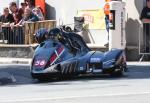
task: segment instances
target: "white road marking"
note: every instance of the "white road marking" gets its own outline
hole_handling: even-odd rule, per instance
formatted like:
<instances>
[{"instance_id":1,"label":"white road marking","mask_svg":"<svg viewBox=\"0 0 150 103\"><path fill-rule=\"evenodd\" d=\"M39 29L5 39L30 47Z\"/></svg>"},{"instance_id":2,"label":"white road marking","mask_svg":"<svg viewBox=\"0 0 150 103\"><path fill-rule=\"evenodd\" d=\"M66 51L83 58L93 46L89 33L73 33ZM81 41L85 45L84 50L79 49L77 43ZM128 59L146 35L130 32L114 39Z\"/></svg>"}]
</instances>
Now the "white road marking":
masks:
<instances>
[{"instance_id":1,"label":"white road marking","mask_svg":"<svg viewBox=\"0 0 150 103\"><path fill-rule=\"evenodd\" d=\"M13 83L14 82L15 83L17 81L13 75L12 73L11 78Z\"/></svg>"},{"instance_id":2,"label":"white road marking","mask_svg":"<svg viewBox=\"0 0 150 103\"><path fill-rule=\"evenodd\" d=\"M111 94L107 94L93 95L89 95L75 96L71 96L57 97L48 97L34 98L30 98L22 99L24 98L9 100L10 99L5 100L1 100L0 103L6 103L21 102L33 102L38 101L53 100L68 99L84 98L95 97L100 97L115 96L125 96L134 95L132 96L137 95L150 95L150 92L140 92L138 93L123 93Z\"/></svg>"}]
</instances>

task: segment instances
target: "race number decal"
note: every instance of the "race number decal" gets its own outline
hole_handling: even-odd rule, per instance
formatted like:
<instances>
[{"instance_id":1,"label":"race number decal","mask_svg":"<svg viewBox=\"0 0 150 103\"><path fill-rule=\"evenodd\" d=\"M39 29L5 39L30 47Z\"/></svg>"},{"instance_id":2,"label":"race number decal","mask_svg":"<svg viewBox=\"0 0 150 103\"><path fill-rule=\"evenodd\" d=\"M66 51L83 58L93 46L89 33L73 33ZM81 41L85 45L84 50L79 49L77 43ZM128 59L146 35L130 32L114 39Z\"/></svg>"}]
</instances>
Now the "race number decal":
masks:
<instances>
[{"instance_id":1,"label":"race number decal","mask_svg":"<svg viewBox=\"0 0 150 103\"><path fill-rule=\"evenodd\" d=\"M46 65L46 61L44 60L37 60L34 62L34 66L39 67L44 67Z\"/></svg>"}]
</instances>

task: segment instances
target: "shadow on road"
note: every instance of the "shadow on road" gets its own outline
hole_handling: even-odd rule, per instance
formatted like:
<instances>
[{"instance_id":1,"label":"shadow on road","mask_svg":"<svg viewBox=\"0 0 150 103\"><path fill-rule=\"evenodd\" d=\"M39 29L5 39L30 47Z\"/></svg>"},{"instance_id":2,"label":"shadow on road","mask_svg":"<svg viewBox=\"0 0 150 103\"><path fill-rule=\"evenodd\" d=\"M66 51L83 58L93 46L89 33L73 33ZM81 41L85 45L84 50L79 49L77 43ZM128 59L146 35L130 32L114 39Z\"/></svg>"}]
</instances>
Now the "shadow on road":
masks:
<instances>
[{"instance_id":1,"label":"shadow on road","mask_svg":"<svg viewBox=\"0 0 150 103\"><path fill-rule=\"evenodd\" d=\"M129 70L128 74L122 77L116 77L116 78L104 75L90 76L85 76L75 77L70 79L56 80L50 80L43 82L39 82L38 80L32 79L31 74L30 76L30 71L29 66L11 65L9 66L0 66L0 85L3 86L9 85L14 86L21 85L34 84L47 85L47 82L50 85L67 85L71 84L71 82L79 81L80 82L89 82L93 80L114 80L131 79L150 79L150 66L131 65L127 68L129 68ZM60 82L62 83L57 83Z\"/></svg>"},{"instance_id":2,"label":"shadow on road","mask_svg":"<svg viewBox=\"0 0 150 103\"><path fill-rule=\"evenodd\" d=\"M48 82L48 85L68 85L73 83L71 82L77 82L75 81L85 83L95 80L99 81L100 80L108 80L106 81L112 80L116 81L117 80L121 80L136 79L150 79L150 66L145 66L135 65L131 65L127 68L129 68L129 72L127 72L127 74L125 76L121 77L112 77L107 75L103 75L89 76L85 76L75 77L70 79L58 80L53 80L42 82L37 82L37 84L43 85L47 85ZM62 83L57 83L60 82Z\"/></svg>"},{"instance_id":3,"label":"shadow on road","mask_svg":"<svg viewBox=\"0 0 150 103\"><path fill-rule=\"evenodd\" d=\"M9 65L5 66L7 65L2 66L4 65L0 66L0 85L4 86L5 85L11 85L26 84L31 84L35 82L36 81L31 78L29 66L25 65Z\"/></svg>"}]
</instances>

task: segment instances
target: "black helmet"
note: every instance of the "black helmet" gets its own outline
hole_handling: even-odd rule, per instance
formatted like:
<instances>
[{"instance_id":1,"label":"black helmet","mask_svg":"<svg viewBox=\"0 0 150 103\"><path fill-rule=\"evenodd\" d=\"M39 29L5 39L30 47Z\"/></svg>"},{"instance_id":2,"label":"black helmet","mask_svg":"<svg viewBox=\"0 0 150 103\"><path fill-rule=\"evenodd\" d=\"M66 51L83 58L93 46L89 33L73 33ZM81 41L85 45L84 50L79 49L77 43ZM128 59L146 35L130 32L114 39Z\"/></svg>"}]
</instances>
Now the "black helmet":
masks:
<instances>
[{"instance_id":1,"label":"black helmet","mask_svg":"<svg viewBox=\"0 0 150 103\"><path fill-rule=\"evenodd\" d=\"M61 29L57 28L54 28L49 31L49 36L52 37L60 36L61 34Z\"/></svg>"},{"instance_id":2,"label":"black helmet","mask_svg":"<svg viewBox=\"0 0 150 103\"><path fill-rule=\"evenodd\" d=\"M40 28L37 32L35 36L36 39L38 43L40 43L44 41L45 39L46 41L46 35L48 34L48 30L45 28Z\"/></svg>"}]
</instances>

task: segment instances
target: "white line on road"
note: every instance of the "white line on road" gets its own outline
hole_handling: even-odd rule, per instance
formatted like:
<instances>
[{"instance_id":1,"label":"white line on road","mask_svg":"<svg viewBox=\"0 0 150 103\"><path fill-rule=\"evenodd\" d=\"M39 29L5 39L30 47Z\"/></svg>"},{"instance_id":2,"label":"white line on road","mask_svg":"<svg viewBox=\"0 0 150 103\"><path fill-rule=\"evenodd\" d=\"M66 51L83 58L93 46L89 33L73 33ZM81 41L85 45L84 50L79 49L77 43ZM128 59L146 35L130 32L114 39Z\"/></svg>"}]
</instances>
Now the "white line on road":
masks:
<instances>
[{"instance_id":1,"label":"white line on road","mask_svg":"<svg viewBox=\"0 0 150 103\"><path fill-rule=\"evenodd\" d=\"M132 96L137 95L150 95L150 92L138 92L140 93L135 92L137 93L122 93L112 94L108 94L94 95L89 95L75 96L71 96L57 97L44 97L38 98L40 97L36 98L30 98L22 99L24 98L10 100L10 99L5 100L1 100L0 103L7 103L22 102L33 102L38 101L53 100L68 99L84 98L95 97L100 97L115 96L125 96L134 95Z\"/></svg>"}]
</instances>

